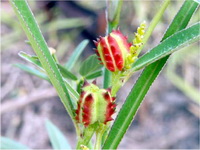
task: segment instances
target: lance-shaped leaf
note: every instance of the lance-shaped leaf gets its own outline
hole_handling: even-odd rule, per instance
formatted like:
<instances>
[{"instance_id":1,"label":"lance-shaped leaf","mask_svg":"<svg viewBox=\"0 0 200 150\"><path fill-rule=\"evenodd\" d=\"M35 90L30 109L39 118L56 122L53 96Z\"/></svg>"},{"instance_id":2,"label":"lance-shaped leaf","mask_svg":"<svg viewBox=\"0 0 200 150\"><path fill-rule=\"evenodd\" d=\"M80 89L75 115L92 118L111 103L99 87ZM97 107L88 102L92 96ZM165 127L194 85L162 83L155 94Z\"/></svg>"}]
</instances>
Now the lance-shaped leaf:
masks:
<instances>
[{"instance_id":1,"label":"lance-shaped leaf","mask_svg":"<svg viewBox=\"0 0 200 150\"><path fill-rule=\"evenodd\" d=\"M102 65L101 65L99 60L98 60L96 55L92 55L88 57L82 64L80 68L79 73L84 77L88 76L88 75L93 73L101 69L102 67Z\"/></svg>"},{"instance_id":2,"label":"lance-shaped leaf","mask_svg":"<svg viewBox=\"0 0 200 150\"><path fill-rule=\"evenodd\" d=\"M63 77L73 80L77 80L77 77L72 73L66 69L66 68L59 64L57 64L59 69L60 69L60 71Z\"/></svg>"},{"instance_id":3,"label":"lance-shaped leaf","mask_svg":"<svg viewBox=\"0 0 200 150\"><path fill-rule=\"evenodd\" d=\"M33 14L30 9L27 2L24 0L19 0L21 1L15 0L10 0L10 2L27 36L33 48L39 59L49 78L51 82L55 88L63 104L72 118L74 117L73 105L67 89L65 85L61 74L56 63L53 59L50 53L47 45L44 39L33 15Z\"/></svg>"},{"instance_id":4,"label":"lance-shaped leaf","mask_svg":"<svg viewBox=\"0 0 200 150\"><path fill-rule=\"evenodd\" d=\"M133 71L139 70L140 69L162 58L176 51L181 48L199 40L200 34L199 30L200 28L200 23L196 23L196 24L186 29L180 31L174 34L165 40L157 46L139 58L133 65Z\"/></svg>"},{"instance_id":5,"label":"lance-shaped leaf","mask_svg":"<svg viewBox=\"0 0 200 150\"><path fill-rule=\"evenodd\" d=\"M85 47L86 47L89 42L88 40L85 40L83 41L76 47L74 51L70 57L70 58L66 64L65 63L65 67L69 70L71 70L73 68L79 57L83 51Z\"/></svg>"},{"instance_id":6,"label":"lance-shaped leaf","mask_svg":"<svg viewBox=\"0 0 200 150\"><path fill-rule=\"evenodd\" d=\"M85 78L88 80L94 79L98 77L102 76L103 73L102 70L98 70L100 71L97 71L87 75Z\"/></svg>"},{"instance_id":7,"label":"lance-shaped leaf","mask_svg":"<svg viewBox=\"0 0 200 150\"><path fill-rule=\"evenodd\" d=\"M57 150L64 149L68 150L72 148L71 147L69 143L65 137L62 133L53 123L48 120L46 122L46 126L50 140L53 147L53 148Z\"/></svg>"},{"instance_id":8,"label":"lance-shaped leaf","mask_svg":"<svg viewBox=\"0 0 200 150\"><path fill-rule=\"evenodd\" d=\"M15 66L30 74L34 75L42 79L46 80L50 82L50 81L47 75L44 73L32 67L22 64L14 64L14 66Z\"/></svg>"}]
</instances>

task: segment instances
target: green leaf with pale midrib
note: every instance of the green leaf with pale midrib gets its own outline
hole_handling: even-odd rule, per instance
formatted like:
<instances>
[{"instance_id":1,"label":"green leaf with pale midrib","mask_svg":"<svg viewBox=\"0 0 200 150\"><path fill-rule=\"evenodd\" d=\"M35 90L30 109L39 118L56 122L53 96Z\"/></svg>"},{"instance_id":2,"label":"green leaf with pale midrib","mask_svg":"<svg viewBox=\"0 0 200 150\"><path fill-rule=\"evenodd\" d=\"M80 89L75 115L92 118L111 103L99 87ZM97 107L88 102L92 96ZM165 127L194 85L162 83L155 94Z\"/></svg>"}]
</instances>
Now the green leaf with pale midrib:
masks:
<instances>
[{"instance_id":1,"label":"green leaf with pale midrib","mask_svg":"<svg viewBox=\"0 0 200 150\"><path fill-rule=\"evenodd\" d=\"M135 84L133 88L138 91L131 90L133 91L129 94L129 99L126 99L125 103L122 107L111 129L103 147L103 149L116 149L133 119L139 107L142 102L143 98L146 94L151 85L158 75L162 69L166 62L169 56L167 56L153 63L146 67L141 75ZM176 29L174 30L172 29L177 27L179 31L180 30L186 27L192 15L197 7L196 3L190 0L187 0L183 5L180 10L175 17L173 21L167 31L169 36L174 34L174 32L172 31L177 31ZM125 113L129 113L132 112L132 115L129 114L129 118L127 117ZM139 92L140 94L141 98L139 100L137 97ZM181 22L183 24L180 24L180 19L185 20ZM166 37L169 37L164 35L163 41ZM149 82L148 84L146 79L148 78ZM140 92L142 88L144 93ZM134 96L132 92L135 92L135 96ZM123 127L122 124L127 124ZM190 9L189 10L191 11L184 11L186 10ZM150 76L153 79L149 79ZM145 83L146 87L144 87L143 87ZM127 105L128 102L131 105ZM134 101L136 99L139 101ZM133 105L137 107L132 107ZM142 96L141 96L142 93L144 95ZM127 107L123 106L126 105ZM154 70L154 72L151 71ZM143 88L147 89L145 90ZM139 88L134 88L137 87Z\"/></svg>"},{"instance_id":2,"label":"green leaf with pale midrib","mask_svg":"<svg viewBox=\"0 0 200 150\"><path fill-rule=\"evenodd\" d=\"M57 64L59 69L60 69L60 71L63 77L73 80L77 80L77 78L74 74L69 71L63 66L59 64Z\"/></svg>"},{"instance_id":3,"label":"green leaf with pale midrib","mask_svg":"<svg viewBox=\"0 0 200 150\"><path fill-rule=\"evenodd\" d=\"M18 1L19 0L10 0L10 2L25 32L33 48L39 59L49 78L51 82L55 88L62 102L67 110L69 114L72 118L75 116L73 105L67 89L65 85L61 74L57 66L50 53L47 45L36 22L34 17L26 1L22 0Z\"/></svg>"},{"instance_id":4,"label":"green leaf with pale midrib","mask_svg":"<svg viewBox=\"0 0 200 150\"><path fill-rule=\"evenodd\" d=\"M50 140L53 147L53 148L58 150L65 149L71 149L71 147L65 137L62 133L53 123L48 120L46 122L46 126Z\"/></svg>"},{"instance_id":5,"label":"green leaf with pale midrib","mask_svg":"<svg viewBox=\"0 0 200 150\"><path fill-rule=\"evenodd\" d=\"M97 71L87 75L85 78L88 80L94 79L98 77L102 76L103 72L104 71L101 70Z\"/></svg>"},{"instance_id":6,"label":"green leaf with pale midrib","mask_svg":"<svg viewBox=\"0 0 200 150\"><path fill-rule=\"evenodd\" d=\"M186 29L180 31L171 36L165 40L157 46L151 50L147 53L142 56L134 63L132 68L134 72L135 71L138 70L160 59L168 55L185 46L194 42L198 41L198 40L200 36L199 27L200 29L200 23L198 23Z\"/></svg>"},{"instance_id":7,"label":"green leaf with pale midrib","mask_svg":"<svg viewBox=\"0 0 200 150\"><path fill-rule=\"evenodd\" d=\"M87 77L86 76L99 70L102 68L102 65L101 65L99 60L98 60L96 55L92 55L88 57L82 64L80 68L79 72L83 77Z\"/></svg>"}]
</instances>

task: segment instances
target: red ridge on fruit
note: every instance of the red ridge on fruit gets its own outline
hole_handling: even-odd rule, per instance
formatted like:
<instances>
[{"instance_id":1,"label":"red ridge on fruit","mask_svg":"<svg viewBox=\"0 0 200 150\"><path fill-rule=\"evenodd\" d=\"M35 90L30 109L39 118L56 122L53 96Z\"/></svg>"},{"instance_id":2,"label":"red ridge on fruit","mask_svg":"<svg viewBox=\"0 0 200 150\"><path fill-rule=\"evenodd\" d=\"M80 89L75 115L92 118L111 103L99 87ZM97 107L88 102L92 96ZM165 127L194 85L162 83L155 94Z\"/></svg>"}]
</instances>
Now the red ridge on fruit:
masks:
<instances>
[{"instance_id":1,"label":"red ridge on fruit","mask_svg":"<svg viewBox=\"0 0 200 150\"><path fill-rule=\"evenodd\" d=\"M79 124L80 123L81 123L86 127L96 122L100 122L105 124L109 121L113 120L112 117L116 109L115 98L111 96L111 89L99 89L97 85L96 84L96 80L95 80L90 84L86 82L82 88L82 91L80 95L80 98L77 104L77 108L75 111L76 115L75 118Z\"/></svg>"},{"instance_id":2,"label":"red ridge on fruit","mask_svg":"<svg viewBox=\"0 0 200 150\"><path fill-rule=\"evenodd\" d=\"M97 41L94 41L95 45L96 45L97 51L96 53L99 58L100 61L102 61L103 65L109 70L112 72L118 71L122 71L125 65L125 60L130 51L130 47L131 45L127 40L127 36L124 36L118 28L117 30L113 30L108 36L97 38Z\"/></svg>"}]
</instances>

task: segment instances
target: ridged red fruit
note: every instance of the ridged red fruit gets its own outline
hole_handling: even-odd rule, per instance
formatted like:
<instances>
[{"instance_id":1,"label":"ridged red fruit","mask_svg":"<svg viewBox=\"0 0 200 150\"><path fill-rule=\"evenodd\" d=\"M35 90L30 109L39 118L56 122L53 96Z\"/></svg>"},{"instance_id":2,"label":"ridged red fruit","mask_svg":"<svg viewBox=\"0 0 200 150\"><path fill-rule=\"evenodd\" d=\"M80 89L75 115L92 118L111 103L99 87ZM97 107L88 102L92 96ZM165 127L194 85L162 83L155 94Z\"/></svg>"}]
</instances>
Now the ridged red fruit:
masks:
<instances>
[{"instance_id":1,"label":"ridged red fruit","mask_svg":"<svg viewBox=\"0 0 200 150\"><path fill-rule=\"evenodd\" d=\"M85 84L85 85L82 89L82 91L80 95L80 98L77 105L76 115L75 119L76 119L78 123L81 123L86 127L91 124L93 124L96 122L100 122L105 124L109 121L113 120L112 115L114 114L116 107L115 101L115 97L112 97L110 91L110 89L99 89L97 85L94 84L94 82L91 84Z\"/></svg>"},{"instance_id":2,"label":"ridged red fruit","mask_svg":"<svg viewBox=\"0 0 200 150\"><path fill-rule=\"evenodd\" d=\"M96 51L97 56L99 56L99 60L102 61L103 65L109 70L113 72L118 71L122 71L125 65L125 60L127 56L129 53L131 44L127 42L127 37L122 34L119 29L117 30L113 30L108 36L104 37L100 37L100 40L98 37L97 41L94 41L95 44L97 48Z\"/></svg>"}]
</instances>

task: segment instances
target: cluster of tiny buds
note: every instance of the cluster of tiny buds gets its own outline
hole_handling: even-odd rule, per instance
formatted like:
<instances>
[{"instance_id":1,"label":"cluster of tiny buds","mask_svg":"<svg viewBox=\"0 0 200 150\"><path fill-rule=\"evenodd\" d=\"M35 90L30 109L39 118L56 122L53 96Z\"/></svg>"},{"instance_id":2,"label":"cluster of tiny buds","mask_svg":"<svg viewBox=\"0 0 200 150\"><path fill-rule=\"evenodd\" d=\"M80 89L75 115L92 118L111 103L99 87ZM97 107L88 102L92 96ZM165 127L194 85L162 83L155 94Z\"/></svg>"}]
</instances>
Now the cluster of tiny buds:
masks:
<instances>
[{"instance_id":1,"label":"cluster of tiny buds","mask_svg":"<svg viewBox=\"0 0 200 150\"><path fill-rule=\"evenodd\" d=\"M130 52L128 56L127 57L126 62L126 66L125 64L126 69L130 69L131 68L131 64L133 64L137 58L139 53L138 52L139 48L142 46L143 42L143 41L145 30L146 25L144 21L137 29L137 32L135 34L135 38L133 40L133 44L130 48Z\"/></svg>"}]
</instances>

